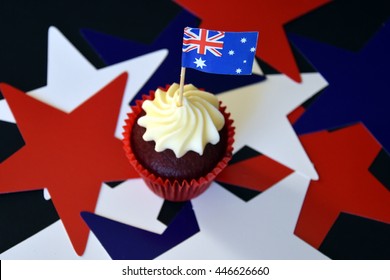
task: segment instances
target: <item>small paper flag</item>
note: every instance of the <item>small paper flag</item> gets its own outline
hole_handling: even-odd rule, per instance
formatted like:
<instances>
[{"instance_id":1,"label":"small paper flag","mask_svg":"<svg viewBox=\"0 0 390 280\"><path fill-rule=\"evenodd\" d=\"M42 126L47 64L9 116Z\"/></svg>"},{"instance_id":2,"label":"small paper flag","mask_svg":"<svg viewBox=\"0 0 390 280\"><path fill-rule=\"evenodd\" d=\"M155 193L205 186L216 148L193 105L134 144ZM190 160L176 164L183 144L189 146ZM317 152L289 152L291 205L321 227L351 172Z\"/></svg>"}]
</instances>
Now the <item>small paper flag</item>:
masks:
<instances>
[{"instance_id":1,"label":"small paper flag","mask_svg":"<svg viewBox=\"0 0 390 280\"><path fill-rule=\"evenodd\" d=\"M217 74L248 75L252 74L252 68L256 51L258 35L258 32L228 32L186 27L184 30L182 56L182 67L186 67L193 68L200 71Z\"/></svg>"}]
</instances>

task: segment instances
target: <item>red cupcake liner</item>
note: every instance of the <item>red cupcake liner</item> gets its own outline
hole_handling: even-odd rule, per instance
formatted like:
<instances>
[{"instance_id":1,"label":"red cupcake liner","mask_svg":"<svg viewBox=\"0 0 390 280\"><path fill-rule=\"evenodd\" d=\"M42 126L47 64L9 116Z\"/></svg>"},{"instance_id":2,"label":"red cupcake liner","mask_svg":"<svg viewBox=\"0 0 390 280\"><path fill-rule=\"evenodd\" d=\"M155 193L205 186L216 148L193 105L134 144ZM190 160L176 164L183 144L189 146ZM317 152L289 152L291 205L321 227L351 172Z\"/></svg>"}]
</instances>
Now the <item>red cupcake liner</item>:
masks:
<instances>
[{"instance_id":1,"label":"red cupcake liner","mask_svg":"<svg viewBox=\"0 0 390 280\"><path fill-rule=\"evenodd\" d=\"M123 146L127 157L130 163L139 174L146 184L154 193L167 200L174 201L186 201L196 197L203 193L210 186L212 182L223 169L225 168L232 157L235 129L233 125L233 121L230 117L230 113L226 113L226 108L220 101L220 105L219 109L224 116L228 132L227 146L225 154L218 164L206 175L199 178L193 179L191 181L185 180L174 180L164 179L150 172L139 163L132 150L130 139L133 126L138 116L142 111L142 105L145 100L153 100L155 92L151 90L149 95L144 95L141 100L137 100L135 106L132 106L132 112L127 115L128 117L125 121L123 136Z\"/></svg>"}]
</instances>

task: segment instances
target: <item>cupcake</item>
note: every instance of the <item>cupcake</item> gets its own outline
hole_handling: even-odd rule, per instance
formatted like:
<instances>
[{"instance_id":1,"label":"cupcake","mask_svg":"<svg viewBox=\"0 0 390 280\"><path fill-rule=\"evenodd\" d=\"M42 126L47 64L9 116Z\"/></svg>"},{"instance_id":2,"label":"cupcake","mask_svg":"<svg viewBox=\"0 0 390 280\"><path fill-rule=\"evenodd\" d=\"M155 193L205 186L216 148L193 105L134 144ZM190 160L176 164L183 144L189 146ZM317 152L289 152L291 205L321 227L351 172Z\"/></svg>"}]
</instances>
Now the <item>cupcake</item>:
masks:
<instances>
[{"instance_id":1,"label":"cupcake","mask_svg":"<svg viewBox=\"0 0 390 280\"><path fill-rule=\"evenodd\" d=\"M133 112L129 114L124 127L123 142L126 154L131 164L140 175L151 190L165 199L172 201L185 201L193 198L204 192L215 178L227 165L232 156L234 131L230 117L215 95L199 89L192 85L185 85L183 95L179 103L179 85L175 83L164 88L159 88L136 102L136 105L132 107Z\"/></svg>"}]
</instances>

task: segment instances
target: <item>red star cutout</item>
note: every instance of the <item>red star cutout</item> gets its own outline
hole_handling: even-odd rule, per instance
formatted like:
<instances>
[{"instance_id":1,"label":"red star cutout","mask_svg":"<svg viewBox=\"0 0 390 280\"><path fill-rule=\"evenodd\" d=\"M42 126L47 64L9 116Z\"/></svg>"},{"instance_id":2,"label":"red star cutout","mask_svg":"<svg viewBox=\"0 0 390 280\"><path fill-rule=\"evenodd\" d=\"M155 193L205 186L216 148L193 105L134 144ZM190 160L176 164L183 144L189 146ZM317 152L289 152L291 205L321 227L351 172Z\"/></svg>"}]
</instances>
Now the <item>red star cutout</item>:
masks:
<instances>
[{"instance_id":1,"label":"red star cutout","mask_svg":"<svg viewBox=\"0 0 390 280\"><path fill-rule=\"evenodd\" d=\"M316 248L318 248L341 212L352 214L384 222L390 224L390 192L369 172L369 168L381 149L379 144L362 124L358 124L332 132L327 131L305 135L301 139L302 143L309 154L319 173L320 180L311 182L304 201L295 231L295 234Z\"/></svg>"},{"instance_id":2,"label":"red star cutout","mask_svg":"<svg viewBox=\"0 0 390 280\"><path fill-rule=\"evenodd\" d=\"M123 93L127 80L127 73L121 75L72 112L68 114L58 110L30 97L23 92L6 84L0 84L0 88L10 107L15 117L26 144L16 153L0 165L0 192L15 192L48 188L53 202L77 253L81 256L85 249L89 233L89 229L80 216L81 211L94 212L102 182L122 180L130 178L138 177L127 161L120 140L115 138L114 134Z\"/></svg>"},{"instance_id":3,"label":"red star cutout","mask_svg":"<svg viewBox=\"0 0 390 280\"><path fill-rule=\"evenodd\" d=\"M284 0L265 0L261 1L255 0L242 0L232 5L227 4L225 0L213 0L207 1L179 0L173 0L180 5L186 8L191 12L202 19L200 27L208 29L231 31L259 31L259 40L256 55L260 58L279 71L287 75L295 81L300 82L301 80L300 74L283 27L283 25L325 4L330 2L330 0L302 0L298 1Z\"/></svg>"},{"instance_id":4,"label":"red star cutout","mask_svg":"<svg viewBox=\"0 0 390 280\"><path fill-rule=\"evenodd\" d=\"M220 182L242 187L262 192L269 188L293 172L292 170L263 155L258 156L235 163L228 166L219 174L216 180Z\"/></svg>"}]
</instances>

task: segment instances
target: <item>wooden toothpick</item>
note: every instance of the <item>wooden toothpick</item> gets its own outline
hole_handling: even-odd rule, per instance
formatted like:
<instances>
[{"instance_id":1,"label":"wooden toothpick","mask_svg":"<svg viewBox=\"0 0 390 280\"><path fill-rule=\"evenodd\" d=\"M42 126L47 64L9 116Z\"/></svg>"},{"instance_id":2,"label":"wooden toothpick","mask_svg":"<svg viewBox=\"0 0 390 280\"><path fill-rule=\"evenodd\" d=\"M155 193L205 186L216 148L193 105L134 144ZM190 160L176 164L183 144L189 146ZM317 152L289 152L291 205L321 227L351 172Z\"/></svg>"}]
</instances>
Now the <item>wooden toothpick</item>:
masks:
<instances>
[{"instance_id":1,"label":"wooden toothpick","mask_svg":"<svg viewBox=\"0 0 390 280\"><path fill-rule=\"evenodd\" d=\"M183 103L184 86L185 76L185 72L186 68L184 67L182 67L181 70L180 78L179 91L179 98L177 104L178 107L181 107Z\"/></svg>"}]
</instances>

